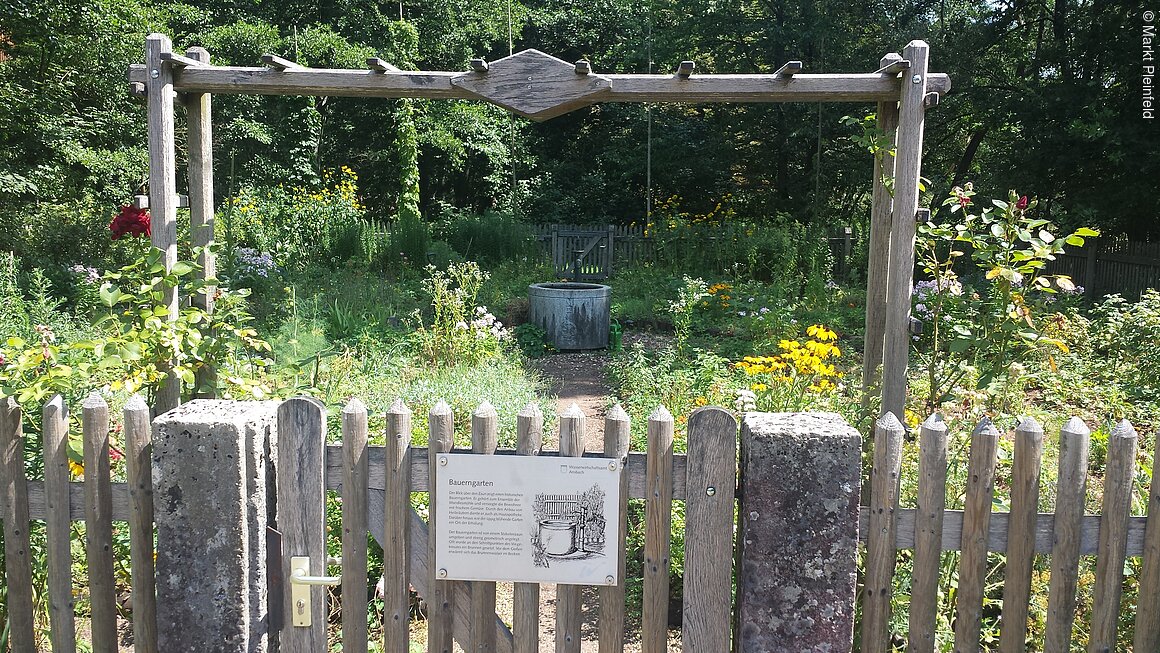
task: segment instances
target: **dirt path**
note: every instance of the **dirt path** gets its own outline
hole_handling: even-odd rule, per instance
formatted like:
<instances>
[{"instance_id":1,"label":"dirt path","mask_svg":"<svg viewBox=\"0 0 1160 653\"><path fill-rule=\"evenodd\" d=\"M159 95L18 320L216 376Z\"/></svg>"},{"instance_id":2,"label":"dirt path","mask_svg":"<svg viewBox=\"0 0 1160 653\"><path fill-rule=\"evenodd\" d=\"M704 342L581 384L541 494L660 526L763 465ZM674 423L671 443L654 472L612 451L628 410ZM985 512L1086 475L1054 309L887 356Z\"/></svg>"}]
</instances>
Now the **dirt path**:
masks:
<instances>
[{"instance_id":1,"label":"dirt path","mask_svg":"<svg viewBox=\"0 0 1160 653\"><path fill-rule=\"evenodd\" d=\"M602 452L604 423L611 391L606 369L610 357L605 351L556 353L537 360L536 367L551 384L551 391L557 398L557 412L563 412L575 403L587 416L584 441L586 452ZM596 588L584 587L581 653L595 653L598 649L597 636L599 611ZM554 649L556 585L542 585L540 595L540 651L549 651ZM626 623L625 651L632 652L639 651L640 645L639 623ZM498 587L497 608L510 611L510 587ZM681 651L679 631L669 630L669 651ZM548 435L545 448L558 447L558 433Z\"/></svg>"},{"instance_id":2,"label":"dirt path","mask_svg":"<svg viewBox=\"0 0 1160 653\"><path fill-rule=\"evenodd\" d=\"M553 354L537 360L535 366L551 384L551 392L557 396L557 412L561 413L575 403L587 416L584 441L586 452L603 452L603 427L610 391L606 374L608 356L604 351L592 352L570 352ZM557 434L549 434L550 447L558 446Z\"/></svg>"}]
</instances>

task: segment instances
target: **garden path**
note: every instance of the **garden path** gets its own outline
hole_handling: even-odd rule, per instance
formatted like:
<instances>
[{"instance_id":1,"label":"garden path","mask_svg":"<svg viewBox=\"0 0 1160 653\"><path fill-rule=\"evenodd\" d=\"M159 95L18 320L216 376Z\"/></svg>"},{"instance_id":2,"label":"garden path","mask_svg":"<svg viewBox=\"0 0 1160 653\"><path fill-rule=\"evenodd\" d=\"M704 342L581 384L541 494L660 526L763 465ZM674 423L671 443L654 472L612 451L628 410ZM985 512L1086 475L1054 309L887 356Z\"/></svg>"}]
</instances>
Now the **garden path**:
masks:
<instances>
[{"instance_id":1,"label":"garden path","mask_svg":"<svg viewBox=\"0 0 1160 653\"><path fill-rule=\"evenodd\" d=\"M605 368L608 362L608 355L605 351L554 353L537 360L536 366L550 384L550 392L557 397L557 414L564 412L574 403L579 406L587 417L584 438L585 452L603 452L603 423L608 405L610 390ZM558 448L558 433L553 433L551 443L545 443L545 448Z\"/></svg>"},{"instance_id":2,"label":"garden path","mask_svg":"<svg viewBox=\"0 0 1160 653\"><path fill-rule=\"evenodd\" d=\"M555 353L536 360L536 367L550 383L550 390L557 398L557 413L563 412L574 403L579 406L587 417L584 442L586 452L602 452L604 423L611 391L606 369L610 355L603 351ZM598 604L595 588L586 587L583 592L582 653L597 653ZM548 651L554 648L556 589L555 585L542 585L541 589L540 622L540 650ZM625 652L632 653L640 650L640 623L627 623ZM670 631L669 651L681 651L679 630ZM544 444L546 449L558 448L558 433L552 433ZM505 607L505 588L501 586L497 598L501 612Z\"/></svg>"}]
</instances>

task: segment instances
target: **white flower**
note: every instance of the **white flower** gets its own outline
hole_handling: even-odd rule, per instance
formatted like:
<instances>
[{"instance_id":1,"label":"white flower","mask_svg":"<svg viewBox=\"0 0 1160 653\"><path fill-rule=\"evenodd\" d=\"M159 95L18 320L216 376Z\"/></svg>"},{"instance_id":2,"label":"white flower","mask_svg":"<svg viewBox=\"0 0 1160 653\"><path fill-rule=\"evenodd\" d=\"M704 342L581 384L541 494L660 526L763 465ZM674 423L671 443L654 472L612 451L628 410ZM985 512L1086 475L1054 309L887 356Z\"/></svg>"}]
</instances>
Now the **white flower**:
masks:
<instances>
[{"instance_id":1,"label":"white flower","mask_svg":"<svg viewBox=\"0 0 1160 653\"><path fill-rule=\"evenodd\" d=\"M747 313L746 311L738 311L738 315L742 317L746 317Z\"/></svg>"},{"instance_id":2,"label":"white flower","mask_svg":"<svg viewBox=\"0 0 1160 653\"><path fill-rule=\"evenodd\" d=\"M464 330L464 331L468 329L468 325L463 321L459 321L454 327L458 330Z\"/></svg>"}]
</instances>

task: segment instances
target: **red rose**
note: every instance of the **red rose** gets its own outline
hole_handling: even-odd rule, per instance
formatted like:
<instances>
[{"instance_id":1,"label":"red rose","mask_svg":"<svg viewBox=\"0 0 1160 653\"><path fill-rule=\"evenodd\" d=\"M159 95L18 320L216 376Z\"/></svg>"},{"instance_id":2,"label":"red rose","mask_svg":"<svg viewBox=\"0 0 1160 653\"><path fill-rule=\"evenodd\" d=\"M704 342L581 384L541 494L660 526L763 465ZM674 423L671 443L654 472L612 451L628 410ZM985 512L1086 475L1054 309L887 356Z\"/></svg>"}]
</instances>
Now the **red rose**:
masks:
<instances>
[{"instance_id":1,"label":"red rose","mask_svg":"<svg viewBox=\"0 0 1160 653\"><path fill-rule=\"evenodd\" d=\"M964 195L960 195L958 199L960 206L964 208L971 204L971 200L968 196Z\"/></svg>"},{"instance_id":2,"label":"red rose","mask_svg":"<svg viewBox=\"0 0 1160 653\"><path fill-rule=\"evenodd\" d=\"M151 236L151 220L148 210L125 205L121 207L120 212L112 221L109 226L112 233L112 239L117 240L125 235L142 236Z\"/></svg>"},{"instance_id":3,"label":"red rose","mask_svg":"<svg viewBox=\"0 0 1160 653\"><path fill-rule=\"evenodd\" d=\"M1019 210L1024 210L1028 207L1029 203L1028 196L1024 195L1017 202L1015 207Z\"/></svg>"}]
</instances>

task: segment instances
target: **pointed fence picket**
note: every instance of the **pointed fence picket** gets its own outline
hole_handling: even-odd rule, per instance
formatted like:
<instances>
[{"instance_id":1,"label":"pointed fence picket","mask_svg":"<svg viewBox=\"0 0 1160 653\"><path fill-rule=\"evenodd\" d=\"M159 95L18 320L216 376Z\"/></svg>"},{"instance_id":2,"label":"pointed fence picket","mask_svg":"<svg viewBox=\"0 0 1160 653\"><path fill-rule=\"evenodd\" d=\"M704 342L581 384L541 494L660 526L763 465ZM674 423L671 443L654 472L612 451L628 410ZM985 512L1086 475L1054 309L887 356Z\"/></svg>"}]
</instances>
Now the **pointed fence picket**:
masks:
<instances>
[{"instance_id":1,"label":"pointed fence picket","mask_svg":"<svg viewBox=\"0 0 1160 653\"><path fill-rule=\"evenodd\" d=\"M996 478L998 443L1004 437L987 418L971 433L963 510L946 510L948 429L940 417L934 414L920 426L917 508L902 508L889 475L898 456L898 442L880 421L875 431L872 505L863 509L861 529L868 541L860 651L891 651L896 639L905 637L908 653L932 653L937 650L936 625L942 552L960 551L955 597L954 652L981 651L980 633L985 585L997 581L987 561L988 553L1005 553L1007 562L1001 567L1003 598L999 650L1005 652L1032 650L1061 653L1072 650L1080 556L1097 556L1088 652L1105 653L1116 649L1126 557L1144 555L1144 570L1134 626L1135 651L1155 651L1160 640L1160 598L1148 574L1160 577L1160 484L1153 483L1149 512L1157 519L1131 516L1138 437L1126 420L1114 426L1109 437L1101 515L1084 515L1091 430L1074 417L1060 429L1055 513L1038 513L1044 433L1035 419L1023 419L1014 430L1014 458L1010 478ZM1027 623L1035 555L1051 556L1045 641L1029 643ZM889 624L896 550L913 549L908 631L891 633ZM1010 512L993 512L996 487L1002 485L1010 496Z\"/></svg>"}]
</instances>

